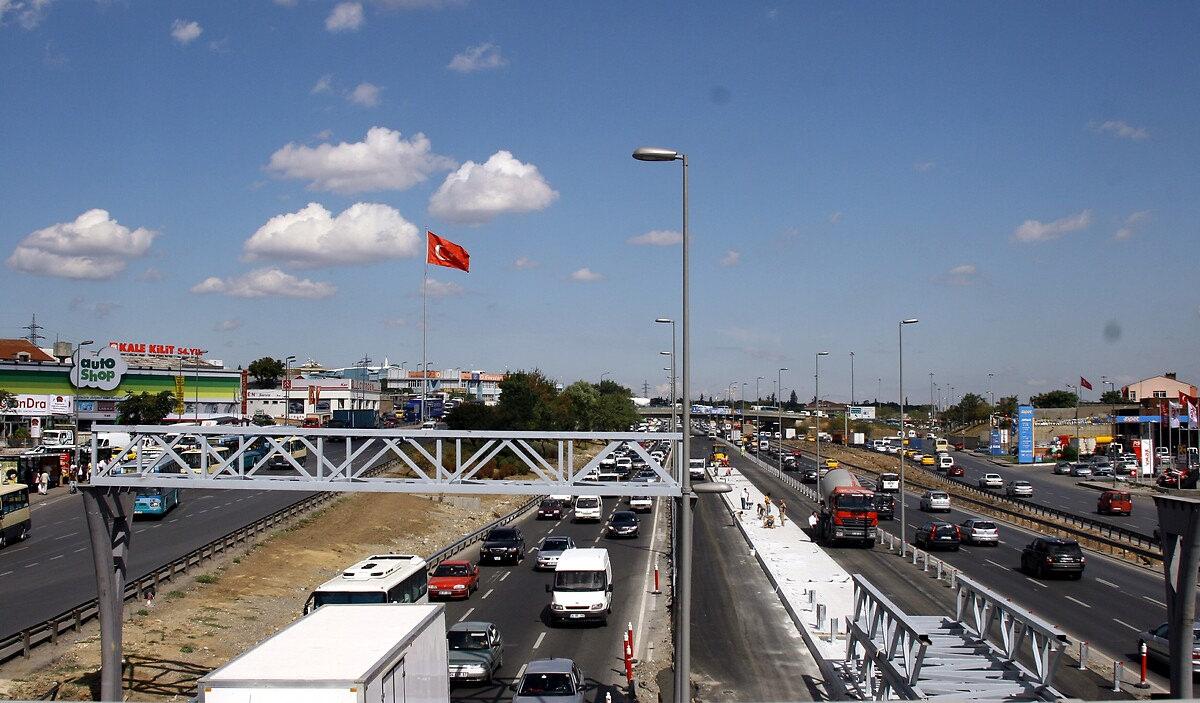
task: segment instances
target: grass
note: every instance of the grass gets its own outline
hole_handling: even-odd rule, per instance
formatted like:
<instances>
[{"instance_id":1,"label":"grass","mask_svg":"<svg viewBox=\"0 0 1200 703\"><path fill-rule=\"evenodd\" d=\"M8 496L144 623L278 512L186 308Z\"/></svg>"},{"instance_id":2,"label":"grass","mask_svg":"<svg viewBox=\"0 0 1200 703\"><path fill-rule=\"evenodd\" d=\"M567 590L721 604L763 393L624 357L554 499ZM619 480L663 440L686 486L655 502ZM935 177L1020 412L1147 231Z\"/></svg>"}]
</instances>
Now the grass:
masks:
<instances>
[{"instance_id":1,"label":"grass","mask_svg":"<svg viewBox=\"0 0 1200 703\"><path fill-rule=\"evenodd\" d=\"M143 608L144 609L138 609L135 613L139 616L144 617L149 615L149 611L148 610Z\"/></svg>"},{"instance_id":2,"label":"grass","mask_svg":"<svg viewBox=\"0 0 1200 703\"><path fill-rule=\"evenodd\" d=\"M167 593L165 597L172 599L182 599L185 595L183 591L177 590L172 590Z\"/></svg>"},{"instance_id":3,"label":"grass","mask_svg":"<svg viewBox=\"0 0 1200 703\"><path fill-rule=\"evenodd\" d=\"M219 580L219 575L210 573L198 575L195 579L196 583L207 584L216 584Z\"/></svg>"},{"instance_id":4,"label":"grass","mask_svg":"<svg viewBox=\"0 0 1200 703\"><path fill-rule=\"evenodd\" d=\"M184 645L180 647L180 652L186 654L194 653L195 649L190 645Z\"/></svg>"}]
</instances>

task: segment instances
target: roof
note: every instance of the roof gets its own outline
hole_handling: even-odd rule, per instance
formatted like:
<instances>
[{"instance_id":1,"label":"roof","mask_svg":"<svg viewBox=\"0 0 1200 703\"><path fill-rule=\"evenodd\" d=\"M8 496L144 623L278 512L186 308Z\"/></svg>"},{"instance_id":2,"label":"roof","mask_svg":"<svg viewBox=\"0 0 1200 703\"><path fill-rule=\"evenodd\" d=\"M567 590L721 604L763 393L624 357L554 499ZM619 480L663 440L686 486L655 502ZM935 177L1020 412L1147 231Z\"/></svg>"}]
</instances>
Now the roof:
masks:
<instances>
[{"instance_id":1,"label":"roof","mask_svg":"<svg viewBox=\"0 0 1200 703\"><path fill-rule=\"evenodd\" d=\"M539 659L528 662L525 671L526 674L558 673L564 673L569 672L574 664L573 660L566 658L554 658L552 659Z\"/></svg>"},{"instance_id":2,"label":"roof","mask_svg":"<svg viewBox=\"0 0 1200 703\"><path fill-rule=\"evenodd\" d=\"M372 605L325 605L205 677L205 682L264 681L353 681L370 673L378 664L406 642L406 634L423 628L428 621L444 616L444 606L439 604L427 605L376 604Z\"/></svg>"},{"instance_id":3,"label":"roof","mask_svg":"<svg viewBox=\"0 0 1200 703\"><path fill-rule=\"evenodd\" d=\"M443 565L456 566L470 566L470 562L463 560L444 560L438 564L439 566Z\"/></svg>"},{"instance_id":4,"label":"roof","mask_svg":"<svg viewBox=\"0 0 1200 703\"><path fill-rule=\"evenodd\" d=\"M577 548L567 550L562 553L557 564L557 570L597 570L608 562L608 553L606 548Z\"/></svg>"},{"instance_id":5,"label":"roof","mask_svg":"<svg viewBox=\"0 0 1200 703\"><path fill-rule=\"evenodd\" d=\"M0 339L0 359L16 361L20 353L27 353L29 361L57 362L56 358L47 353L26 339L19 338L17 339Z\"/></svg>"},{"instance_id":6,"label":"roof","mask_svg":"<svg viewBox=\"0 0 1200 703\"><path fill-rule=\"evenodd\" d=\"M493 623L482 621L467 621L453 624L447 631L450 632L462 631L469 632L474 632L486 630L491 627L493 627Z\"/></svg>"}]
</instances>

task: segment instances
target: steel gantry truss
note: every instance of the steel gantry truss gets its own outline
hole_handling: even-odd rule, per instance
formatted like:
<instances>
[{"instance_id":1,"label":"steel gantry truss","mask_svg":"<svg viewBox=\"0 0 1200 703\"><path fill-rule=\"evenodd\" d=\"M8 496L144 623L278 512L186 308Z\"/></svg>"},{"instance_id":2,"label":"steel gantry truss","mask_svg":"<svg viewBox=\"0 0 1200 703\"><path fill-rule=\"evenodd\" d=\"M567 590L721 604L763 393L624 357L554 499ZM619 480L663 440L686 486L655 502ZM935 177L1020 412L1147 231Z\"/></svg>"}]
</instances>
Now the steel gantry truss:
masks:
<instances>
[{"instance_id":1,"label":"steel gantry truss","mask_svg":"<svg viewBox=\"0 0 1200 703\"><path fill-rule=\"evenodd\" d=\"M310 429L274 427L194 427L137 425L97 427L93 433L91 485L120 488L160 487L314 491L479 494L654 496L680 497L682 488L676 468L663 466L641 443L666 440L677 446L682 433L616 433L487 431ZM622 447L628 447L654 474L656 480L640 482L598 480L600 463ZM507 451L534 476L517 480L489 478L485 470L496 457ZM105 433L129 434L130 440L106 463L98 442ZM373 469L397 461L405 476L372 476ZM334 442L345 449L334 455L326 452Z\"/></svg>"}]
</instances>

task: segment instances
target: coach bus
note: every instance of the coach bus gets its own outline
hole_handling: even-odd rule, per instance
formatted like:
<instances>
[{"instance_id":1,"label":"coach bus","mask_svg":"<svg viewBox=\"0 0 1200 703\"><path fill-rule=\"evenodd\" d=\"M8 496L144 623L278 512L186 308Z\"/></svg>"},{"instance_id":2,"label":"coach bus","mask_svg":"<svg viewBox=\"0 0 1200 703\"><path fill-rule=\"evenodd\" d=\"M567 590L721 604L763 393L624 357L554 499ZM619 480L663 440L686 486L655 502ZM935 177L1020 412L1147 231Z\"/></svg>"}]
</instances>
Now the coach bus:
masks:
<instances>
[{"instance_id":1,"label":"coach bus","mask_svg":"<svg viewBox=\"0 0 1200 703\"><path fill-rule=\"evenodd\" d=\"M304 614L327 604L428 603L428 565L421 556L397 554L373 555L343 571L337 576L319 586L309 597L304 608Z\"/></svg>"},{"instance_id":2,"label":"coach bus","mask_svg":"<svg viewBox=\"0 0 1200 703\"><path fill-rule=\"evenodd\" d=\"M29 505L29 489L27 485L17 483L0 486L0 549L10 543L26 539L31 531L31 513Z\"/></svg>"}]
</instances>

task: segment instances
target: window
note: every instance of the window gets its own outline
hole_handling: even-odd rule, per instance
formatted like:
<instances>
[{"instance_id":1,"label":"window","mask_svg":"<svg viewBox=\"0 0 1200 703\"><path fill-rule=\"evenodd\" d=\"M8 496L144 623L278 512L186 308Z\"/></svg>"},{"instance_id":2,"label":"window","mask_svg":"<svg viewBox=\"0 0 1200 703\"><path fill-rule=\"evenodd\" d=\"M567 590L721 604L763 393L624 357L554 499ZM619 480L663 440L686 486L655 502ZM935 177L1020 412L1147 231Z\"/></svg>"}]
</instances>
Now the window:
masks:
<instances>
[{"instance_id":1,"label":"window","mask_svg":"<svg viewBox=\"0 0 1200 703\"><path fill-rule=\"evenodd\" d=\"M398 603L417 603L427 594L427 576L424 570L420 570L392 588L388 592L388 601Z\"/></svg>"},{"instance_id":2,"label":"window","mask_svg":"<svg viewBox=\"0 0 1200 703\"><path fill-rule=\"evenodd\" d=\"M28 490L23 490L6 494L0 497L0 505L2 505L2 514L8 514L28 507Z\"/></svg>"},{"instance_id":3,"label":"window","mask_svg":"<svg viewBox=\"0 0 1200 703\"><path fill-rule=\"evenodd\" d=\"M1167 398L1167 394L1166 391L1153 391L1153 398Z\"/></svg>"},{"instance_id":4,"label":"window","mask_svg":"<svg viewBox=\"0 0 1200 703\"><path fill-rule=\"evenodd\" d=\"M1128 399L1132 402L1137 401L1137 392L1133 390L1128 390Z\"/></svg>"}]
</instances>

